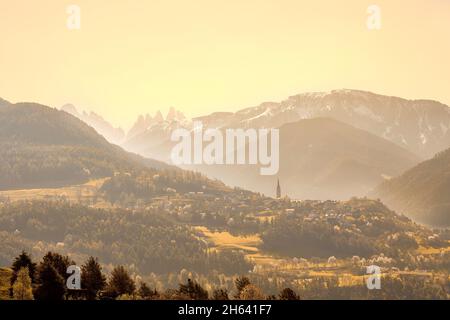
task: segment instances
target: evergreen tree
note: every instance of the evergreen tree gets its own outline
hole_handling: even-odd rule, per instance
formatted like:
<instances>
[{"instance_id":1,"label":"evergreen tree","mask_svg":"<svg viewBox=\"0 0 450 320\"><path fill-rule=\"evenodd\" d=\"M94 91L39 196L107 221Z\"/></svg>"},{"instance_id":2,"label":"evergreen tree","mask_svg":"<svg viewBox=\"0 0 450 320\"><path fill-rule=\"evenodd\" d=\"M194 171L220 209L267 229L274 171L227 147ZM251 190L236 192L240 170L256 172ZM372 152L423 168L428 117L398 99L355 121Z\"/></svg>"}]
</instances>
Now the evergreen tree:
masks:
<instances>
[{"instance_id":1,"label":"evergreen tree","mask_svg":"<svg viewBox=\"0 0 450 320\"><path fill-rule=\"evenodd\" d=\"M241 292L239 298L241 300L266 300L266 298L261 289L255 285L249 284L244 287Z\"/></svg>"},{"instance_id":2,"label":"evergreen tree","mask_svg":"<svg viewBox=\"0 0 450 320\"><path fill-rule=\"evenodd\" d=\"M47 261L43 261L38 268L38 286L35 293L35 298L38 300L63 300L65 292L65 284L64 279L59 273L53 265Z\"/></svg>"},{"instance_id":3,"label":"evergreen tree","mask_svg":"<svg viewBox=\"0 0 450 320\"><path fill-rule=\"evenodd\" d=\"M116 266L111 273L111 277L108 284L107 293L110 297L117 298L118 296L126 294L131 295L135 292L136 288L133 280L130 276L126 269L122 266Z\"/></svg>"},{"instance_id":4,"label":"evergreen tree","mask_svg":"<svg viewBox=\"0 0 450 320\"><path fill-rule=\"evenodd\" d=\"M284 288L280 293L279 295L279 299L282 300L300 300L300 298L292 289L288 288Z\"/></svg>"},{"instance_id":5,"label":"evergreen tree","mask_svg":"<svg viewBox=\"0 0 450 320\"><path fill-rule=\"evenodd\" d=\"M225 289L215 289L213 293L213 299L216 300L229 300L229 298L228 291Z\"/></svg>"},{"instance_id":6,"label":"evergreen tree","mask_svg":"<svg viewBox=\"0 0 450 320\"><path fill-rule=\"evenodd\" d=\"M27 267L22 267L17 274L17 278L12 287L13 291L13 298L16 300L33 300L32 287L32 283L31 279L29 275L29 271Z\"/></svg>"},{"instance_id":7,"label":"evergreen tree","mask_svg":"<svg viewBox=\"0 0 450 320\"><path fill-rule=\"evenodd\" d=\"M158 296L158 293L156 289L155 290L151 290L145 282L141 282L140 285L138 292L138 295L143 299L149 300L153 298Z\"/></svg>"},{"instance_id":8,"label":"evergreen tree","mask_svg":"<svg viewBox=\"0 0 450 320\"><path fill-rule=\"evenodd\" d=\"M208 298L208 292L195 281L190 280L192 279L188 279L188 281L186 285L180 284L179 289L179 293L188 297L194 300L207 300Z\"/></svg>"},{"instance_id":9,"label":"evergreen tree","mask_svg":"<svg viewBox=\"0 0 450 320\"><path fill-rule=\"evenodd\" d=\"M47 263L53 266L60 276L66 281L70 274L67 274L67 268L71 265L75 265L76 263L67 256L62 256L61 254L50 252L48 252L43 258L43 263Z\"/></svg>"},{"instance_id":10,"label":"evergreen tree","mask_svg":"<svg viewBox=\"0 0 450 320\"><path fill-rule=\"evenodd\" d=\"M90 257L81 268L82 272L81 277L82 288L86 290L86 298L89 300L94 300L98 295L99 291L103 290L106 285L106 277L102 273L102 269L96 258Z\"/></svg>"},{"instance_id":11,"label":"evergreen tree","mask_svg":"<svg viewBox=\"0 0 450 320\"><path fill-rule=\"evenodd\" d=\"M244 277L238 277L235 281L235 285L237 290L237 294L235 296L236 299L239 299L242 291L245 287L251 284L249 279L250 278L242 276Z\"/></svg>"},{"instance_id":12,"label":"evergreen tree","mask_svg":"<svg viewBox=\"0 0 450 320\"><path fill-rule=\"evenodd\" d=\"M30 255L24 251L22 251L21 254L14 259L13 263L11 268L13 272L10 279L11 287L15 282L19 271L23 268L27 268L29 272L29 276L33 284L35 281L36 263L33 262Z\"/></svg>"}]
</instances>

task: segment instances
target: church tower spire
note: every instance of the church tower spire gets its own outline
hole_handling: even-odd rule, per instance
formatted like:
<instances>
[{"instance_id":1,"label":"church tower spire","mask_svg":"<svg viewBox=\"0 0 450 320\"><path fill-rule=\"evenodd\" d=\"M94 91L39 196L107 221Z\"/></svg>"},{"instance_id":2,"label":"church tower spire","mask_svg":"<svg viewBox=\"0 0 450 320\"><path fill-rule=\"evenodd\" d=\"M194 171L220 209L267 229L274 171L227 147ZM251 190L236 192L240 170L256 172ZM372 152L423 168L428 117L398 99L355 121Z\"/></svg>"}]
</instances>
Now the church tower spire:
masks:
<instances>
[{"instance_id":1,"label":"church tower spire","mask_svg":"<svg viewBox=\"0 0 450 320\"><path fill-rule=\"evenodd\" d=\"M281 198L281 189L279 181L279 178L277 181L276 196L278 199Z\"/></svg>"}]
</instances>

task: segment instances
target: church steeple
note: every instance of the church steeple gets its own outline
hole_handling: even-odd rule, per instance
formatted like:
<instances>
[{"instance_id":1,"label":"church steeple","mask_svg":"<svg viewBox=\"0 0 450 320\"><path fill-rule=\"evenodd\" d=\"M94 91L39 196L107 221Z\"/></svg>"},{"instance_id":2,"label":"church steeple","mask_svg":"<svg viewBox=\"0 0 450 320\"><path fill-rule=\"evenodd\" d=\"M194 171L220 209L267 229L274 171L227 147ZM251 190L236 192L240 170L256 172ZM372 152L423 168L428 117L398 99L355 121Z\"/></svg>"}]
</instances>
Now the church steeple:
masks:
<instances>
[{"instance_id":1,"label":"church steeple","mask_svg":"<svg viewBox=\"0 0 450 320\"><path fill-rule=\"evenodd\" d=\"M281 189L279 181L279 179L277 179L277 182L276 195L277 198L281 198Z\"/></svg>"}]
</instances>

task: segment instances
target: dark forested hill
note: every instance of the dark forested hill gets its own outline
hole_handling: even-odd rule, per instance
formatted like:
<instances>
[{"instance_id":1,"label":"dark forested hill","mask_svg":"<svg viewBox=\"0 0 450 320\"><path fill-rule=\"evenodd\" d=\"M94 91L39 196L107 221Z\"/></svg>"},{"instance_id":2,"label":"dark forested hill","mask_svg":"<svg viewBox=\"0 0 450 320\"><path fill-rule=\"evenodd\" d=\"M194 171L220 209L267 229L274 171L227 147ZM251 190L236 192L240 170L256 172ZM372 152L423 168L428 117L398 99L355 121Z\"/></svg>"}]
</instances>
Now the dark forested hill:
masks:
<instances>
[{"instance_id":1,"label":"dark forested hill","mask_svg":"<svg viewBox=\"0 0 450 320\"><path fill-rule=\"evenodd\" d=\"M18 103L16 104L9 104L0 109L0 138L2 142L5 141L27 143L45 145L76 145L101 148L108 148L109 144L103 137L97 134L95 130L76 118L67 113L38 104L32 103Z\"/></svg>"},{"instance_id":2,"label":"dark forested hill","mask_svg":"<svg viewBox=\"0 0 450 320\"><path fill-rule=\"evenodd\" d=\"M64 185L83 182L93 178L110 176L117 172L149 167L158 168L166 168L169 166L164 163L144 158L124 151L117 146L110 144L92 128L70 114L35 103L22 103L12 104L4 100L0 100L0 171L0 189L39 187L57 185Z\"/></svg>"}]
</instances>

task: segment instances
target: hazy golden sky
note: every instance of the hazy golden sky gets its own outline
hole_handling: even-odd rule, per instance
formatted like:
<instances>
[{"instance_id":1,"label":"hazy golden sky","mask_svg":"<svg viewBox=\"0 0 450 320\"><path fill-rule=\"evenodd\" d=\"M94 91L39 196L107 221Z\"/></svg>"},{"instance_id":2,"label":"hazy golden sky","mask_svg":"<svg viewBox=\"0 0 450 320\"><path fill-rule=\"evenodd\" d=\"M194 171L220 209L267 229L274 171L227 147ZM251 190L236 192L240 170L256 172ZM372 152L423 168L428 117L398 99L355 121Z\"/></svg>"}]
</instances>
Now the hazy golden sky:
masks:
<instances>
[{"instance_id":1,"label":"hazy golden sky","mask_svg":"<svg viewBox=\"0 0 450 320\"><path fill-rule=\"evenodd\" d=\"M362 89L409 98L431 98L450 104L450 0L346 0L342 1L260 0L146 0L38 0L0 0L0 96L13 102L32 101L58 107L68 101L84 109L97 111L115 124L129 125L139 113L150 113L173 106L192 116L218 111L233 111L269 100L278 101L296 93L344 88ZM382 26L380 31L367 30L367 7L376 3L381 8ZM66 25L68 15L65 10L70 3L81 7L81 30L69 30Z\"/></svg>"}]
</instances>

